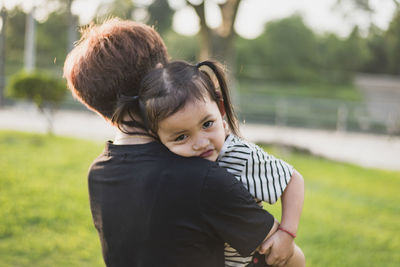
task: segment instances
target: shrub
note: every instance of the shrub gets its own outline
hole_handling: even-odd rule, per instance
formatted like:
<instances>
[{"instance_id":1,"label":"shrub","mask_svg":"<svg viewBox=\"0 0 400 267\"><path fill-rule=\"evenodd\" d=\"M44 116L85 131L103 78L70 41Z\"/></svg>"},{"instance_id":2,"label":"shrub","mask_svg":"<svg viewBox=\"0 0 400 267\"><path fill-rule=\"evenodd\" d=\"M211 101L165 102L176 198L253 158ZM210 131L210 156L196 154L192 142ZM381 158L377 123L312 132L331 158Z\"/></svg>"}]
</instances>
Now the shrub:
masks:
<instances>
[{"instance_id":1,"label":"shrub","mask_svg":"<svg viewBox=\"0 0 400 267\"><path fill-rule=\"evenodd\" d=\"M7 95L16 99L21 99L30 101L34 103L42 114L46 117L48 124L48 132L52 134L53 117L54 113L64 99L67 91L64 82L60 79L54 77L46 73L39 71L29 73L22 71L12 76L7 88Z\"/></svg>"}]
</instances>

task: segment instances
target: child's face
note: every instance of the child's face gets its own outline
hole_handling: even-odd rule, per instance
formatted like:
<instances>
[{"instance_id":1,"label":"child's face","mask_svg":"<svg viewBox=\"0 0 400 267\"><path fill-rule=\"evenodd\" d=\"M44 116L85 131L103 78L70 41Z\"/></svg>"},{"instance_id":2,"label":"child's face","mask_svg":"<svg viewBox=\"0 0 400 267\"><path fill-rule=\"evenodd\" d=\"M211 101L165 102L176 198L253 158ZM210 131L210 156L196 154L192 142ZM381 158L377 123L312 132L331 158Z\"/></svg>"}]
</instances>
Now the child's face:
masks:
<instances>
[{"instance_id":1,"label":"child's face","mask_svg":"<svg viewBox=\"0 0 400 267\"><path fill-rule=\"evenodd\" d=\"M227 126L218 107L216 102L212 101L208 96L205 101L199 100L187 103L183 108L171 116L161 121L159 125L158 135L162 143L171 151L176 154L186 157L198 156L212 161L216 160L223 145L228 131Z\"/></svg>"}]
</instances>

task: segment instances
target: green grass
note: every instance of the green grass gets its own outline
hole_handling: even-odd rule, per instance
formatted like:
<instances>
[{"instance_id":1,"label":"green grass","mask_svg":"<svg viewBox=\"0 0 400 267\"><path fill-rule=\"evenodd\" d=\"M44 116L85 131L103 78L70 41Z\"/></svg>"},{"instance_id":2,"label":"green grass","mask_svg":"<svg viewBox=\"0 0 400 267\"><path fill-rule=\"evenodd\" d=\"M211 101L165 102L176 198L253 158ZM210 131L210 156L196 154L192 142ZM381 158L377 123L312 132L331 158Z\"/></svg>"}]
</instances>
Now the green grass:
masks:
<instances>
[{"instance_id":1,"label":"green grass","mask_svg":"<svg viewBox=\"0 0 400 267\"><path fill-rule=\"evenodd\" d=\"M65 138L1 131L0 136L0 257L0 266L104 266L97 234L92 224L87 191L87 171L91 161L101 152L101 145L89 142Z\"/></svg>"},{"instance_id":2,"label":"green grass","mask_svg":"<svg viewBox=\"0 0 400 267\"><path fill-rule=\"evenodd\" d=\"M277 148L265 147L266 151L279 156L292 164L304 176L306 189L304 208L298 234L297 242L306 254L307 266L399 266L400 260L400 204L400 172L395 172L364 168L348 164L334 162L304 154L281 151ZM279 218L280 204L265 207Z\"/></svg>"},{"instance_id":3,"label":"green grass","mask_svg":"<svg viewBox=\"0 0 400 267\"><path fill-rule=\"evenodd\" d=\"M90 164L103 148L103 144L73 139L4 131L0 132L0 266L104 266L97 234L92 224L88 200L86 173ZM352 165L334 162L298 153L268 147L266 150L281 157L295 166L305 178L306 186L306 200L298 234L296 241L306 254L308 266L397 266L400 261L400 207L400 172L393 172L362 168ZM266 207L279 218L280 205Z\"/></svg>"}]
</instances>

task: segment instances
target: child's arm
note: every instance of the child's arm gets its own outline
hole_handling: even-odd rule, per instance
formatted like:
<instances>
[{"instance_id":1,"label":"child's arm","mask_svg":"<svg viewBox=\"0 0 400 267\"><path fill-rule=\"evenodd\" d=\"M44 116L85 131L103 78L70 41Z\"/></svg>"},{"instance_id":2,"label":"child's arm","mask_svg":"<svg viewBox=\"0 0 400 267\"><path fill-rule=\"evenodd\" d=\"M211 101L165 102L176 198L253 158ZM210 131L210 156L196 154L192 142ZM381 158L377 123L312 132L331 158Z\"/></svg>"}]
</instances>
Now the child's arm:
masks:
<instances>
[{"instance_id":1,"label":"child's arm","mask_svg":"<svg viewBox=\"0 0 400 267\"><path fill-rule=\"evenodd\" d=\"M291 179L281 197L282 205L282 217L280 227L285 230L291 233L291 234L288 233L282 230L276 231L263 245L260 252L263 253L270 251L267 257L267 263L280 266L288 260L293 255L294 249L294 238L290 235L296 234L302 210L304 199L304 181L300 173L295 170L292 175Z\"/></svg>"},{"instance_id":2,"label":"child's arm","mask_svg":"<svg viewBox=\"0 0 400 267\"><path fill-rule=\"evenodd\" d=\"M283 193L281 198L282 206L282 210L281 227L293 233L297 233L299 223L302 211L304 200L304 182L303 178L300 173L294 170L291 180Z\"/></svg>"}]
</instances>

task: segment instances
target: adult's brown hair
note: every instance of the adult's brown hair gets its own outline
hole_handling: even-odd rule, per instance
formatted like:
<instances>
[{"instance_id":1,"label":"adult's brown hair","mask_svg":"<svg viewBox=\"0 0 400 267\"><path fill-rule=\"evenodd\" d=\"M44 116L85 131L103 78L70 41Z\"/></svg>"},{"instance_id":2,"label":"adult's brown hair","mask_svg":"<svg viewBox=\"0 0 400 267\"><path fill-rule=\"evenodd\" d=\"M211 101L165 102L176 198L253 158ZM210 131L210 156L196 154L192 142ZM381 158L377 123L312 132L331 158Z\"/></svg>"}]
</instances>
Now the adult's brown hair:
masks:
<instances>
[{"instance_id":1,"label":"adult's brown hair","mask_svg":"<svg viewBox=\"0 0 400 267\"><path fill-rule=\"evenodd\" d=\"M119 96L133 96L137 95L141 80L145 75L159 63L166 64L168 60L168 56L165 44L157 32L151 27L140 23L116 18L112 18L99 25L91 25L83 29L81 39L67 57L64 66L64 76L67 80L68 86L76 98L90 109L98 113L110 121L116 109Z\"/></svg>"}]
</instances>

